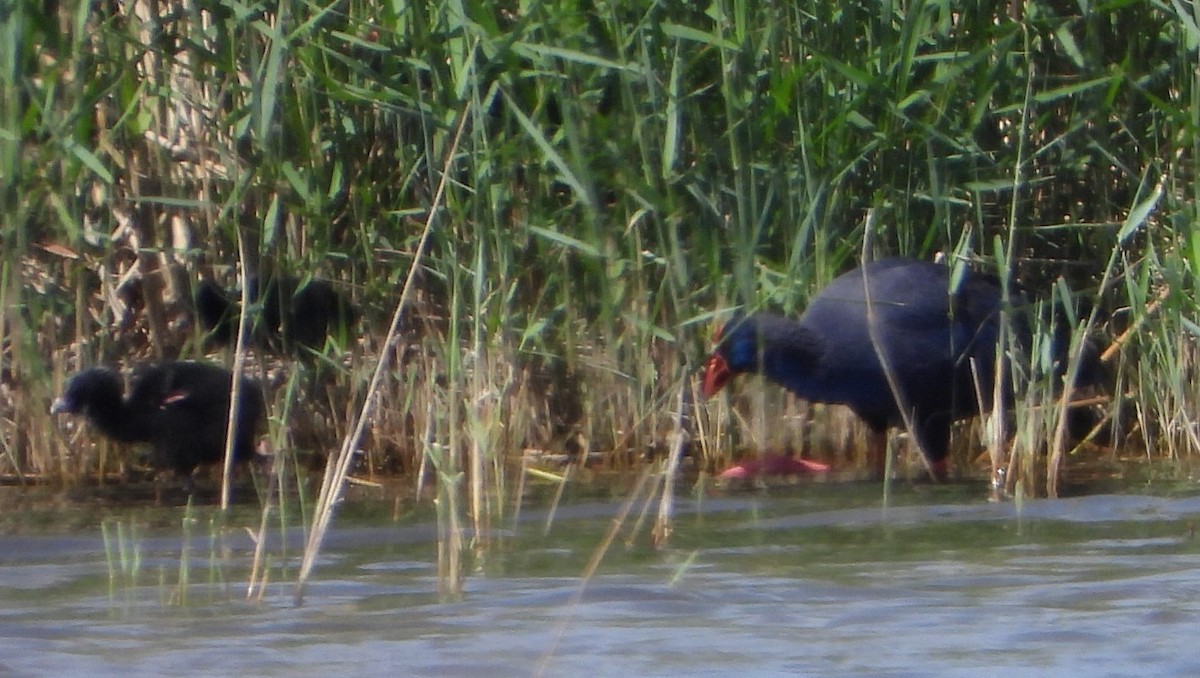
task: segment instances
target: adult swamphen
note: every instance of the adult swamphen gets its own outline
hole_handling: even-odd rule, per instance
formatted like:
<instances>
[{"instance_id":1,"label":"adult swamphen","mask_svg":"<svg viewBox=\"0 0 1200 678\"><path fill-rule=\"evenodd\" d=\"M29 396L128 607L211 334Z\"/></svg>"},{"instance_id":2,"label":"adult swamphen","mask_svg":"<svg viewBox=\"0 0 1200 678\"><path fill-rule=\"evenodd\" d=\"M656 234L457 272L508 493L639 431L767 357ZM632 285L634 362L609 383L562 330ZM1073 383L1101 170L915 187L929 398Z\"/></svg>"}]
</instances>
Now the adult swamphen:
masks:
<instances>
[{"instance_id":1,"label":"adult swamphen","mask_svg":"<svg viewBox=\"0 0 1200 678\"><path fill-rule=\"evenodd\" d=\"M312 279L303 284L295 278L280 275L261 286L257 277L249 278L249 296L252 302L259 301L260 287L264 288L260 314L251 325L255 342L279 350L293 350L299 348L322 349L327 336L345 331L355 323L357 313L347 297L326 280ZM239 318L237 306L226 292L213 282L206 280L198 287L196 306L201 325L208 333L208 338L214 345L229 345L235 337Z\"/></svg>"},{"instance_id":2,"label":"adult swamphen","mask_svg":"<svg viewBox=\"0 0 1200 678\"><path fill-rule=\"evenodd\" d=\"M951 291L950 272L944 265L904 258L874 260L835 279L815 297L798 321L766 313L734 317L718 335L719 345L708 360L703 383L704 395L713 396L737 373L760 373L807 401L845 404L866 422L875 437L870 446L875 474L882 475L888 425L902 425L901 404L908 410L917 441L935 476L944 479L951 423L977 414L981 408L975 393L983 394L983 408L991 407L1002 296L999 280L989 275L967 272ZM1013 326L1020 346L1029 346L1029 325L1016 313ZM898 394L894 393L878 354L884 354ZM1093 369L1088 365L1078 382L1089 380ZM869 323L874 322L875 342Z\"/></svg>"},{"instance_id":3,"label":"adult swamphen","mask_svg":"<svg viewBox=\"0 0 1200 678\"><path fill-rule=\"evenodd\" d=\"M77 373L68 380L62 396L53 403L51 412L80 414L108 437L125 443L149 443L153 450L153 464L156 468L172 469L182 476L189 492L192 488L192 473L198 466L223 460L233 373L218 366L188 361L178 361L136 369L129 393L123 396L123 380L117 372L105 367L95 367ZM263 393L256 381L243 379L239 396L235 444L232 450L235 462L253 458L256 430L264 415Z\"/></svg>"}]
</instances>

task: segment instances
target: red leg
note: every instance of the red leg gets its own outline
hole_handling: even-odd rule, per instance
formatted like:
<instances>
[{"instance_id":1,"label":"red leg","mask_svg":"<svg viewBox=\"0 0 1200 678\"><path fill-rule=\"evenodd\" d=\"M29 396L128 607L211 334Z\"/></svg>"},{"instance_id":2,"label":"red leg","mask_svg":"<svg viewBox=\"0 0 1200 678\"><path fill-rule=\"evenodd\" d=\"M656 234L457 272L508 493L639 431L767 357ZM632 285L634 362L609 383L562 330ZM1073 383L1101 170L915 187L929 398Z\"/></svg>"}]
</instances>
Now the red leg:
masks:
<instances>
[{"instance_id":1,"label":"red leg","mask_svg":"<svg viewBox=\"0 0 1200 678\"><path fill-rule=\"evenodd\" d=\"M935 481L941 482L947 480L948 476L948 459L944 457L941 459L930 462L930 470Z\"/></svg>"}]
</instances>

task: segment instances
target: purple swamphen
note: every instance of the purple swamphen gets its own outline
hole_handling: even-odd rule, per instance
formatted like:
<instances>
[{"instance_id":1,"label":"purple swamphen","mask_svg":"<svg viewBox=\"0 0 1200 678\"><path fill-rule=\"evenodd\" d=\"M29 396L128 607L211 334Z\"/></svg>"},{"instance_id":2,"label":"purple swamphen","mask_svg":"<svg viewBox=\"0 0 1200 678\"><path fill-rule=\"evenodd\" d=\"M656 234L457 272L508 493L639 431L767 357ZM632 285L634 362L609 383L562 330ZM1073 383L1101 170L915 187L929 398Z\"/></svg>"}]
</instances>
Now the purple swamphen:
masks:
<instances>
[{"instance_id":1,"label":"purple swamphen","mask_svg":"<svg viewBox=\"0 0 1200 678\"><path fill-rule=\"evenodd\" d=\"M935 477L944 479L951 424L991 406L1003 295L998 278L966 271L952 291L950 270L940 264L904 258L879 259L843 274L818 293L797 321L764 312L732 318L718 334L718 345L706 364L702 390L707 398L717 394L738 373L760 373L806 401L845 404L865 422L874 436L870 447L873 472L882 476L887 427L904 424L900 406L908 410L917 442ZM1022 350L1030 344L1029 326L1020 313L1014 313L1015 338ZM880 353L886 357L897 395L885 372ZM1091 368L1086 365L1076 383L1090 379ZM1002 390L1011 402L1011 383ZM1019 296L1013 299L1014 306L1023 303ZM869 322L874 324L874 342Z\"/></svg>"}]
</instances>

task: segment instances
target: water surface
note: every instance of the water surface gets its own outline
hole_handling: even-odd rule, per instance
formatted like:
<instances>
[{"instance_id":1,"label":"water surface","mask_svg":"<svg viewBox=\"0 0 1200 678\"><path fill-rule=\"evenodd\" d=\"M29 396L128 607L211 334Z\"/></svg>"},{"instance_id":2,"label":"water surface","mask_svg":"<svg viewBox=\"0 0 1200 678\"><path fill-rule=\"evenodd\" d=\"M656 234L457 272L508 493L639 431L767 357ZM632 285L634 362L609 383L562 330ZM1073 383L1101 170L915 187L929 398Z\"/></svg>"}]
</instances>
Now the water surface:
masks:
<instances>
[{"instance_id":1,"label":"water surface","mask_svg":"<svg viewBox=\"0 0 1200 678\"><path fill-rule=\"evenodd\" d=\"M180 508L90 514L106 525L54 534L39 529L0 538L0 674L149 676L202 673L251 676L403 675L696 676L759 675L864 676L1200 676L1195 637L1200 621L1200 545L1193 535L1200 498L1106 495L1000 504L985 503L975 486L901 489L889 509L879 508L878 489L850 486L800 487L758 496L682 501L670 548L657 550L628 524L587 586L578 578L616 513L616 503L584 503L561 509L547 535L544 514L526 506L520 523L494 530L482 556L472 559L464 597L449 601L438 598L433 520L415 513L396 522L359 516L337 521L303 607L291 604L299 532L272 538L273 580L261 600L245 601L245 572L253 542L240 526L258 523L250 512L220 530L200 509L185 526Z\"/></svg>"}]
</instances>

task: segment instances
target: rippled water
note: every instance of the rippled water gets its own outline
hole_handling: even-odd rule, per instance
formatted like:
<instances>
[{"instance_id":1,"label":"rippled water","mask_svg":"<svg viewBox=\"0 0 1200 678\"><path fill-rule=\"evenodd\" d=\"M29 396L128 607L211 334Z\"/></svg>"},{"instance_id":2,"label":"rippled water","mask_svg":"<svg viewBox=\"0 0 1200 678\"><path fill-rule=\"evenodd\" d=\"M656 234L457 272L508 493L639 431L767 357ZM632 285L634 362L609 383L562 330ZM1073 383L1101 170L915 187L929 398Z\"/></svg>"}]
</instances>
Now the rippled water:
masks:
<instances>
[{"instance_id":1,"label":"rippled water","mask_svg":"<svg viewBox=\"0 0 1200 678\"><path fill-rule=\"evenodd\" d=\"M741 675L875 676L1200 676L1200 654L1194 645L1200 625L1200 547L1193 535L1200 499L1112 495L991 505L960 490L922 489L884 511L862 489L798 488L785 495L683 502L670 549L653 550L642 533L627 547L623 536L609 552L597 576L581 589L578 576L617 509L603 503L569 507L543 537L541 517L527 509L521 526L499 532L456 602L438 600L432 527L424 517L387 525L341 525L336 527L303 607L294 607L288 584L272 585L261 603L242 600L250 540L237 528L214 538L197 526L188 540L161 527L124 539L142 553L136 583L111 570L99 529L63 536L11 536L0 539L0 672L9 675L381 675L448 676L710 676ZM175 605L181 561L189 565L186 605ZM281 581L295 561L274 544Z\"/></svg>"}]
</instances>

